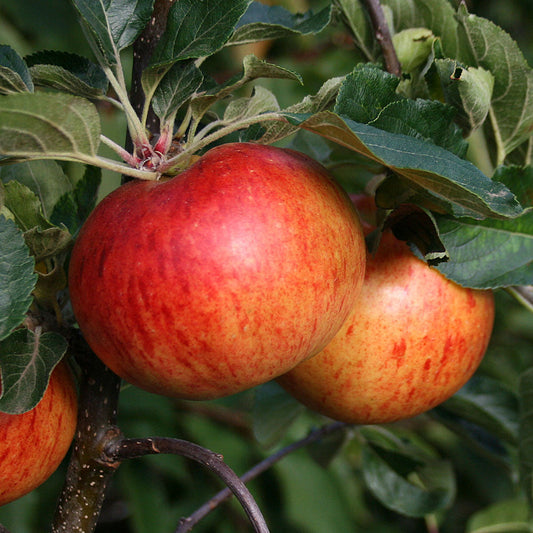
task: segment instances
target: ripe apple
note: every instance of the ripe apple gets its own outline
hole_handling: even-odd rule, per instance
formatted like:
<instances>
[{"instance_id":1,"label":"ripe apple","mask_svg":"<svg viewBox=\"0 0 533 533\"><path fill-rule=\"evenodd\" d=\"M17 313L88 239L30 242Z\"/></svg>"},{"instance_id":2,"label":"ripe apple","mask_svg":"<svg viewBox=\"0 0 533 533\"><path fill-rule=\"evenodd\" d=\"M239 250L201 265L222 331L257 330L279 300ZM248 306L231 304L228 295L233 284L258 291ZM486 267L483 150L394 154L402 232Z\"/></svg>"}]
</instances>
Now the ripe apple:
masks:
<instances>
[{"instance_id":1,"label":"ripe apple","mask_svg":"<svg viewBox=\"0 0 533 533\"><path fill-rule=\"evenodd\" d=\"M106 365L125 380L150 392L187 399L210 399L235 393L275 378L324 348L343 324L361 288L366 256L364 237L354 206L321 165L304 155L290 150L248 143L230 143L211 149L182 174L162 182L132 181L114 191L99 204L84 225L74 247L69 269L69 286L74 313L87 342Z\"/></svg>"},{"instance_id":2,"label":"ripe apple","mask_svg":"<svg viewBox=\"0 0 533 533\"><path fill-rule=\"evenodd\" d=\"M0 505L4 505L21 497L38 487L52 475L66 455L74 435L77 417L77 395L72 374L66 363L61 363L53 370L46 393L36 407L26 413L15 415L0 412Z\"/></svg>"},{"instance_id":3,"label":"ripe apple","mask_svg":"<svg viewBox=\"0 0 533 533\"><path fill-rule=\"evenodd\" d=\"M406 243L396 239L389 230L384 233L376 253L368 255L365 278L362 290L345 324L324 350L313 358L300 364L278 380L288 392L308 407L329 417L349 423L368 424L386 423L412 417L434 407L448 398L464 385L478 367L485 353L491 334L494 317L493 292L468 289L455 284L413 254ZM362 221L368 220L368 205L363 201ZM365 231L372 227L364 221Z\"/></svg>"}]
</instances>

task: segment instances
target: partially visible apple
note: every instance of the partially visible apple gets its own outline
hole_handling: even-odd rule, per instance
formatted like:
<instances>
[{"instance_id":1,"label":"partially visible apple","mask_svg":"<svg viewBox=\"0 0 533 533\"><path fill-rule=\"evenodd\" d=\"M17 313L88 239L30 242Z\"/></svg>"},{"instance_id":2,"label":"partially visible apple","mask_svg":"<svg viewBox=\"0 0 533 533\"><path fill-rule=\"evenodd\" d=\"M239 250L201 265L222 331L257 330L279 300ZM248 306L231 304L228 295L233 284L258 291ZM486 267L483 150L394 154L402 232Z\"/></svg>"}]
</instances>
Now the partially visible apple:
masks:
<instances>
[{"instance_id":1,"label":"partially visible apple","mask_svg":"<svg viewBox=\"0 0 533 533\"><path fill-rule=\"evenodd\" d=\"M385 423L413 417L438 405L461 388L477 369L485 353L491 334L494 317L493 292L468 289L457 285L416 257L405 243L396 239L389 230L384 233L375 255L368 255L365 279L362 291L342 329L320 354L302 363L278 380L286 390L308 407L332 418L350 423L367 424ZM368 204L362 201L362 220L369 220Z\"/></svg>"},{"instance_id":2,"label":"partially visible apple","mask_svg":"<svg viewBox=\"0 0 533 533\"><path fill-rule=\"evenodd\" d=\"M77 396L73 376L66 363L60 363L52 373L48 387L43 397L34 409L23 414L15 415L0 412L0 505L4 505L21 497L35 489L51 476L64 458L71 444L75 432L77 417Z\"/></svg>"},{"instance_id":3,"label":"partially visible apple","mask_svg":"<svg viewBox=\"0 0 533 533\"><path fill-rule=\"evenodd\" d=\"M364 274L366 252L363 233L354 206L321 165L306 156L290 150L248 143L232 143L213 148L183 173L165 182L134 181L122 186L103 200L87 220L74 246L69 271L70 296L77 321L90 346L108 367L131 384L155 393L189 399L209 399L236 393L277 377L325 347L341 327L359 294Z\"/></svg>"}]
</instances>

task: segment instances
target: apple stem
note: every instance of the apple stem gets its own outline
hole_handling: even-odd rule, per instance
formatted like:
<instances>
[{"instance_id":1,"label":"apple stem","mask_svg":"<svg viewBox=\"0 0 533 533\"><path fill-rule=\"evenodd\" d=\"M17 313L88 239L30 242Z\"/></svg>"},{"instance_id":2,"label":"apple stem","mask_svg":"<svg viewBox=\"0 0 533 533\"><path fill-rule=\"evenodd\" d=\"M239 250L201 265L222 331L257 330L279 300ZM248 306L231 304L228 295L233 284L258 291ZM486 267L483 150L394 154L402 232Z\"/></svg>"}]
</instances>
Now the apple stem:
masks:
<instances>
[{"instance_id":1,"label":"apple stem","mask_svg":"<svg viewBox=\"0 0 533 533\"><path fill-rule=\"evenodd\" d=\"M191 442L179 439L163 437L151 437L140 439L122 439L110 444L105 450L111 462L119 462L125 459L138 458L146 455L163 453L183 456L196 461L206 467L220 477L242 505L257 533L269 533L268 527L260 509L255 500L244 483L224 461L221 455ZM186 527L185 531L189 531L192 526L188 518L180 520L180 524Z\"/></svg>"}]
</instances>

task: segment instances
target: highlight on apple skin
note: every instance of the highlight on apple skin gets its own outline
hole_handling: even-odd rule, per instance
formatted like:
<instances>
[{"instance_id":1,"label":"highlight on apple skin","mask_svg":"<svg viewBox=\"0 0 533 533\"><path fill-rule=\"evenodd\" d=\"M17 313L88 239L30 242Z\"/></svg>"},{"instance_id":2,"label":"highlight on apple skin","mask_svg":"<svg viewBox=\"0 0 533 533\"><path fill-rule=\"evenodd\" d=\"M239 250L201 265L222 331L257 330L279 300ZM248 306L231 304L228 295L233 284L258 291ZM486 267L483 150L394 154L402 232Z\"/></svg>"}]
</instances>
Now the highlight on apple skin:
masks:
<instances>
[{"instance_id":1,"label":"highlight on apple skin","mask_svg":"<svg viewBox=\"0 0 533 533\"><path fill-rule=\"evenodd\" d=\"M229 143L211 149L183 173L165 182L136 181L125 184L105 198L90 215L74 246L69 271L69 284L72 304L79 326L92 349L110 369L127 381L150 392L188 399L211 399L236 393L277 377L324 348L344 323L362 287L366 253L362 229L354 206L321 165L303 154L290 150L248 143Z\"/></svg>"},{"instance_id":2,"label":"highlight on apple skin","mask_svg":"<svg viewBox=\"0 0 533 533\"><path fill-rule=\"evenodd\" d=\"M383 235L375 256L369 253L363 287L349 317L339 332L323 351L311 359L302 363L277 380L289 393L311 409L337 420L360 424L380 424L410 418L429 410L449 398L467 382L479 366L488 346L494 321L494 300L492 292L464 288L449 280L413 254L406 243L397 240L389 229Z\"/></svg>"},{"instance_id":3,"label":"highlight on apple skin","mask_svg":"<svg viewBox=\"0 0 533 533\"><path fill-rule=\"evenodd\" d=\"M72 373L66 363L61 363L53 370L48 387L43 397L33 410L15 415L0 412L0 506L11 502L32 491L46 481L56 470L68 452L75 432L78 406L76 389Z\"/></svg>"}]
</instances>

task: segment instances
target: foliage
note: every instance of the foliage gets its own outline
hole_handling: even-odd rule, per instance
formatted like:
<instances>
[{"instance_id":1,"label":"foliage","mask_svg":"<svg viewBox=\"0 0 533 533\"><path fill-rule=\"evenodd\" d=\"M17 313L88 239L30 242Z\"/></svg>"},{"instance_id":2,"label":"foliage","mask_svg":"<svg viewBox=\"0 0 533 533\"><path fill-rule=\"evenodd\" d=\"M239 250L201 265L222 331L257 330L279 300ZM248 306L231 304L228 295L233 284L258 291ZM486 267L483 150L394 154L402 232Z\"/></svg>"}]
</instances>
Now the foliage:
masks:
<instances>
[{"instance_id":1,"label":"foliage","mask_svg":"<svg viewBox=\"0 0 533 533\"><path fill-rule=\"evenodd\" d=\"M249 1L180 0L171 6L165 29L139 80L145 101L130 100L132 47L151 18L154 0L71 1L65 16L81 25L89 46L72 37L71 25L42 45L56 50L35 51L16 29L17 7L0 5L0 19L11 31L11 44L0 45L0 367L2 374L1 410L16 414L33 408L42 396L53 368L66 353L75 324L70 310L65 275L72 241L98 200L123 178L158 179L176 174L212 145L238 139L289 146L310 154L330 169L347 191L373 194L384 224L413 245L414 251L460 285L497 290L498 316L489 352L474 379L452 398L428 414L387 427L341 427L280 462L249 484L273 531L437 531L531 531L531 395L531 311L508 296L533 283L532 161L533 74L519 45L498 25L446 0L381 1L403 72L400 78L388 72L364 2L357 0L322 2L300 15L289 1L288 8ZM188 439L217 451L238 474L329 422L310 412L271 383L245 393L213 402L176 402L127 387L121 393L118 425L127 436L161 434ZM116 475L96 531L167 531L211 497L221 486L197 466L175 457L159 456L123 463ZM39 516L49 518L66 464L40 490L0 510L0 520L15 532L43 531ZM246 531L246 517L233 501L198 524L195 531ZM67 8L51 2L40 9L58 20ZM125 125L132 148L121 139ZM34 21L38 9L28 1Z\"/></svg>"}]
</instances>

